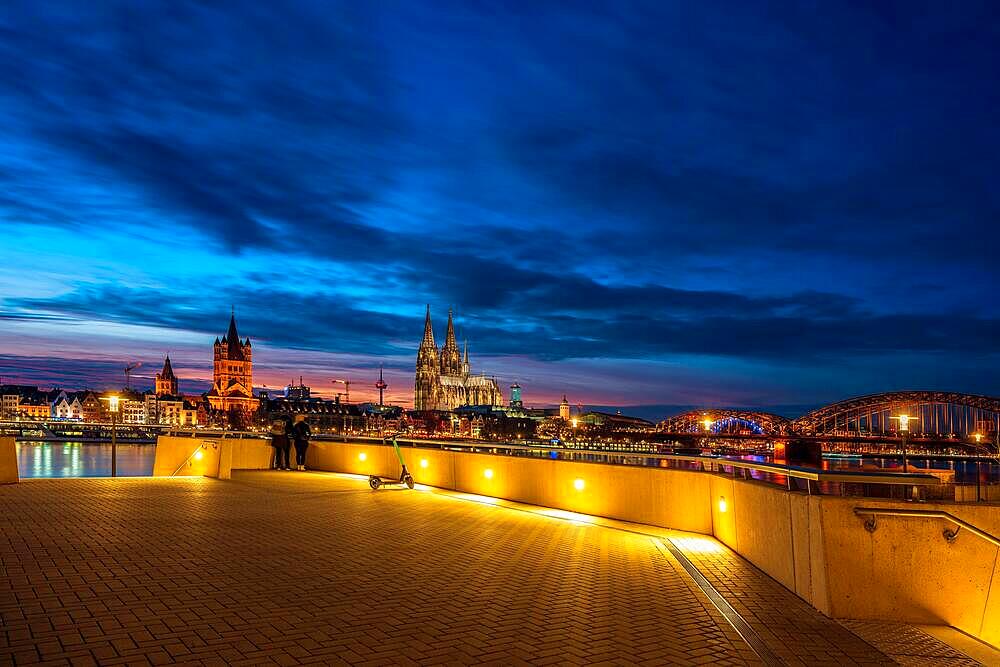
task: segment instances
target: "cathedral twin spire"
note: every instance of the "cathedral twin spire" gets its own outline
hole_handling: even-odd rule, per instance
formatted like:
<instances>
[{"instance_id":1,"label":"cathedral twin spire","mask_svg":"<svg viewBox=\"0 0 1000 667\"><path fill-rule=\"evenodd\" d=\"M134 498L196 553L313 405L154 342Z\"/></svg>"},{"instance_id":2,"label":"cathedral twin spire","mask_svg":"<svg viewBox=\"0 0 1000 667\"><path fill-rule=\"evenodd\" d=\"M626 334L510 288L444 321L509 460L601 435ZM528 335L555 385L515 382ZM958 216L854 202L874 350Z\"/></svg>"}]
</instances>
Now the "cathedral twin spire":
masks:
<instances>
[{"instance_id":1,"label":"cathedral twin spire","mask_svg":"<svg viewBox=\"0 0 1000 667\"><path fill-rule=\"evenodd\" d=\"M430 312L430 308L428 303L425 318L425 324L423 338L418 353L418 367L422 365L426 367L436 362L440 375L449 376L458 376L468 373L469 363L467 343L465 349L464 358L458 347L454 324L453 311L449 308L445 344L438 350L436 346Z\"/></svg>"},{"instance_id":2,"label":"cathedral twin spire","mask_svg":"<svg viewBox=\"0 0 1000 667\"><path fill-rule=\"evenodd\" d=\"M434 347L436 350L436 344L434 338L430 312L430 307L428 303L426 311L424 332L421 347L428 346Z\"/></svg>"}]
</instances>

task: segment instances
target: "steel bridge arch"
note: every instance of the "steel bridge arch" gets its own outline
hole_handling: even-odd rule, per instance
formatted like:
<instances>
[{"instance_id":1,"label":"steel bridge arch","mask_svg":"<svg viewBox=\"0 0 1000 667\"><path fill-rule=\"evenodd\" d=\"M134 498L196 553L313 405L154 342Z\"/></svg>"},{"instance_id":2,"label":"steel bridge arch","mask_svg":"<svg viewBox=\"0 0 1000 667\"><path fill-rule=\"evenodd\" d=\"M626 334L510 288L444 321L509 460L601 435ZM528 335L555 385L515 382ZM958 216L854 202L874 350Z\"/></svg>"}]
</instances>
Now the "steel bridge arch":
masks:
<instances>
[{"instance_id":1,"label":"steel bridge arch","mask_svg":"<svg viewBox=\"0 0 1000 667\"><path fill-rule=\"evenodd\" d=\"M891 417L907 412L920 422L920 432L971 434L982 431L985 425L994 435L1000 428L1000 398L954 392L930 391L896 391L855 397L828 405L803 415L792 422L793 431L803 435L817 435L842 431L860 430L864 422L869 433L893 431Z\"/></svg>"},{"instance_id":2,"label":"steel bridge arch","mask_svg":"<svg viewBox=\"0 0 1000 667\"><path fill-rule=\"evenodd\" d=\"M697 433L705 431L705 419L711 420L710 430L714 433L725 433L734 425L744 425L753 433L761 435L783 435L790 432L791 421L779 415L760 411L727 409L704 409L693 410L665 419L659 423L659 429L666 433Z\"/></svg>"}]
</instances>

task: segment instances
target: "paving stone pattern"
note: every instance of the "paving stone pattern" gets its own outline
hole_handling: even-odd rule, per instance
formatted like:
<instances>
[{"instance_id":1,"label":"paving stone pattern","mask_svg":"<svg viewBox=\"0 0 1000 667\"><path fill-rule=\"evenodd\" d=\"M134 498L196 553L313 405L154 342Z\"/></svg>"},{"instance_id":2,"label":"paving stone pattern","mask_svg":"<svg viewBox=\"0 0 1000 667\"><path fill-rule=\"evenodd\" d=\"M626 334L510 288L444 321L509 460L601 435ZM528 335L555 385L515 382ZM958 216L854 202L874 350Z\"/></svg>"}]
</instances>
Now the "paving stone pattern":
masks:
<instances>
[{"instance_id":1,"label":"paving stone pattern","mask_svg":"<svg viewBox=\"0 0 1000 667\"><path fill-rule=\"evenodd\" d=\"M914 667L978 667L981 663L918 628L902 623L856 620L843 620L842 624L890 656L899 664Z\"/></svg>"},{"instance_id":2,"label":"paving stone pattern","mask_svg":"<svg viewBox=\"0 0 1000 667\"><path fill-rule=\"evenodd\" d=\"M0 664L472 664L756 664L756 656L680 566L648 537L414 491L371 491L364 480L314 473L246 472L226 481L203 479L125 479L29 480L0 490ZM807 645L788 654L792 657L814 653L818 664L835 654L838 663L868 662L850 640L874 650L838 624L847 648L812 634L782 633L781 640ZM779 585L764 580L739 593L760 596L746 604L765 618Z\"/></svg>"}]
</instances>

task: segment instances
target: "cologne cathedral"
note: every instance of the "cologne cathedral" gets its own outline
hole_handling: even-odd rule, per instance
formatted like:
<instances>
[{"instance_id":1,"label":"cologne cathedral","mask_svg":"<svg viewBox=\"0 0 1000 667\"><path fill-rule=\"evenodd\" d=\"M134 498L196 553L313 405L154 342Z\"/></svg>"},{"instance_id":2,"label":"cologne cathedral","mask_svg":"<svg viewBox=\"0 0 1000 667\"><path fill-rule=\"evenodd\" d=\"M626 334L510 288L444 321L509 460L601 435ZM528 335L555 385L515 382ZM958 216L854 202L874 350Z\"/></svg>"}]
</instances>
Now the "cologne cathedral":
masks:
<instances>
[{"instance_id":1,"label":"cologne cathedral","mask_svg":"<svg viewBox=\"0 0 1000 667\"><path fill-rule=\"evenodd\" d=\"M455 335L452 313L449 309L445 344L438 350L434 338L429 305L426 315L423 339L418 350L416 365L414 406L416 410L450 410L466 405L481 405L498 406L503 405L503 397L495 379L484 375L472 375L469 360L467 343L463 354L460 354Z\"/></svg>"}]
</instances>

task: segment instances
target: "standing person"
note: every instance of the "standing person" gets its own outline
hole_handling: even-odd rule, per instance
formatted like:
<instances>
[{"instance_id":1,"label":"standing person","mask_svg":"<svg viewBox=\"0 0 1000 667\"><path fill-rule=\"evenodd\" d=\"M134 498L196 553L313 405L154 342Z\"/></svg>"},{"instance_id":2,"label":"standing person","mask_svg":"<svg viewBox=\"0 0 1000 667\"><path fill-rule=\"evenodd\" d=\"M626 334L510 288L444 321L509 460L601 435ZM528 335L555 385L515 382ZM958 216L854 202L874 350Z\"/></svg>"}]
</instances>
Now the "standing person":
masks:
<instances>
[{"instance_id":1,"label":"standing person","mask_svg":"<svg viewBox=\"0 0 1000 667\"><path fill-rule=\"evenodd\" d=\"M295 423L292 429L292 435L294 442L296 453L297 470L302 471L306 470L305 464L306 458L306 451L308 447L311 436L311 431L304 415L297 415Z\"/></svg>"},{"instance_id":2,"label":"standing person","mask_svg":"<svg viewBox=\"0 0 1000 667\"><path fill-rule=\"evenodd\" d=\"M279 470L290 470L290 453L292 429L293 424L290 417L286 415L278 418L272 421L271 432L271 443L275 450L274 469Z\"/></svg>"}]
</instances>

